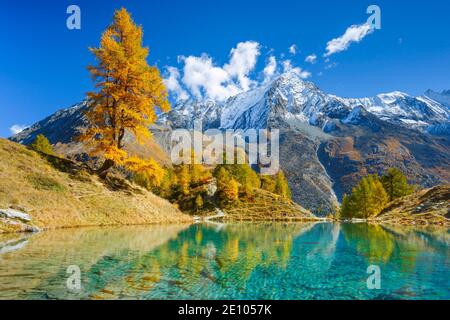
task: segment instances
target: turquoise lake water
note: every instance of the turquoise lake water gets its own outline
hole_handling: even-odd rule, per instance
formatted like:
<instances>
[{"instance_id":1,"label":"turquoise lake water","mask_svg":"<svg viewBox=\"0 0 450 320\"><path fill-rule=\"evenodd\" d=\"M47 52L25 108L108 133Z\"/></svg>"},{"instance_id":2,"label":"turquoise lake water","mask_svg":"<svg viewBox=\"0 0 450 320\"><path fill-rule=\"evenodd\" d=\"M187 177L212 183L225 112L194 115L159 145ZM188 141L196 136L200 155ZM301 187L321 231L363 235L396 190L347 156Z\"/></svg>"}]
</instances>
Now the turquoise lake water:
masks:
<instances>
[{"instance_id":1,"label":"turquoise lake water","mask_svg":"<svg viewBox=\"0 0 450 320\"><path fill-rule=\"evenodd\" d=\"M450 299L450 232L445 229L426 229L400 226L396 227L362 224L336 224L269 223L265 224L212 224L74 229L51 231L29 236L7 235L0 236L0 299ZM368 267L374 265L380 269L380 289L368 289ZM70 265L79 268L81 289L74 289L72 279L77 274L66 273Z\"/></svg>"}]
</instances>

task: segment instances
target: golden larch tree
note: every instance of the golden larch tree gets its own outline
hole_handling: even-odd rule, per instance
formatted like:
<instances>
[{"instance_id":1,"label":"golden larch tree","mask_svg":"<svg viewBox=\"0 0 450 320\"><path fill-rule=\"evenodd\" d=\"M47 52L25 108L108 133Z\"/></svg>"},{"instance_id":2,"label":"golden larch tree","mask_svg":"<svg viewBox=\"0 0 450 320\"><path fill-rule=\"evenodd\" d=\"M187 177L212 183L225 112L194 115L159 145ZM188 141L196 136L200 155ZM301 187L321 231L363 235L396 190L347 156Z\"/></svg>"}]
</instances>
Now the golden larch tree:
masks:
<instances>
[{"instance_id":1,"label":"golden larch tree","mask_svg":"<svg viewBox=\"0 0 450 320\"><path fill-rule=\"evenodd\" d=\"M130 156L124 149L124 138L126 133L132 134L139 143L143 143L146 139L150 137L149 126L154 123L157 117L156 112L157 108L165 112L170 109L167 91L157 67L148 66L147 59L150 50L142 45L143 34L142 27L135 24L127 10L123 8L115 12L113 22L102 34L99 48L90 48L96 59L97 65L87 67L96 83L97 91L88 93L89 102L89 108L86 115L91 126L81 134L80 140L92 145L90 151L91 155L102 156L105 160L98 173L105 177L110 168L116 165L124 166L135 172L143 172L161 180L164 172L153 159L146 160Z\"/></svg>"}]
</instances>

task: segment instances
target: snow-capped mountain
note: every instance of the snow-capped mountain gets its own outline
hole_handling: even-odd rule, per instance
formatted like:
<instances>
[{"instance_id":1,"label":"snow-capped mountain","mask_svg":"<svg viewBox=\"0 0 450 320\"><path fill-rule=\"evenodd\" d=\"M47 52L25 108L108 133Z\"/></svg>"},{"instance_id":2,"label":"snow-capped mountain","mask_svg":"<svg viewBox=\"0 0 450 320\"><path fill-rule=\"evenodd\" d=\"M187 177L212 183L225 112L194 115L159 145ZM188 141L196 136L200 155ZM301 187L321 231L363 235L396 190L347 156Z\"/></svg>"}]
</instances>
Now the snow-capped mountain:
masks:
<instances>
[{"instance_id":1,"label":"snow-capped mountain","mask_svg":"<svg viewBox=\"0 0 450 320\"><path fill-rule=\"evenodd\" d=\"M437 93L430 90L420 97L413 97L401 92L382 94L369 98L343 98L323 92L313 83L304 81L294 72L289 72L268 83L230 98L224 102L187 100L176 103L170 112L160 115L156 127L152 129L159 146L149 141L145 146L132 146L133 151L162 160L168 159L167 152L170 148L170 129L183 128L193 128L195 120L202 120L203 129L248 129L273 128L280 129L280 164L290 184L294 200L306 208L320 214L328 214L345 193L350 191L360 178L368 173L382 173L390 167L396 167L405 172L410 182L427 186L450 182L450 127L449 104L450 92ZM37 134L43 134L58 147L58 152L72 156L83 153L83 146L72 141L81 128L87 126L83 113L89 106L84 102L60 111L10 138L15 141L27 144L31 143Z\"/></svg>"},{"instance_id":2,"label":"snow-capped mountain","mask_svg":"<svg viewBox=\"0 0 450 320\"><path fill-rule=\"evenodd\" d=\"M326 131L330 128L329 124L335 119L350 123L361 107L382 120L401 125L408 128L414 128L425 131L430 127L442 126L450 122L450 94L445 92L439 94L429 90L423 96L413 97L401 92L395 92L383 94L368 98L343 98L324 93L312 83L303 81L294 71L282 75L271 83L263 85L255 89L230 98L225 103L185 101L178 103L171 112L160 119L161 124L169 120L173 122L174 127L191 127L194 119L201 119L205 128L236 128L245 129L252 128L257 129L266 127L271 113L319 127Z\"/></svg>"},{"instance_id":3,"label":"snow-capped mountain","mask_svg":"<svg viewBox=\"0 0 450 320\"><path fill-rule=\"evenodd\" d=\"M175 105L172 111L159 118L159 124L174 128L192 128L195 120L202 120L203 128L234 129L246 129L277 128L281 130L280 151L280 163L289 180L295 200L305 207L317 212L331 210L335 204L361 177L369 172L383 173L388 167L397 167L406 173L411 181L427 186L450 181L450 165L449 134L450 112L445 103L446 93L438 94L427 93L418 97L413 97L401 92L382 94L369 98L343 98L325 93L314 84L303 80L294 72L287 72L271 82L249 91L230 98L224 103L183 101Z\"/></svg>"},{"instance_id":4,"label":"snow-capped mountain","mask_svg":"<svg viewBox=\"0 0 450 320\"><path fill-rule=\"evenodd\" d=\"M361 106L371 113L383 120L402 125L419 129L425 129L432 125L448 122L450 118L450 110L444 105L436 101L425 95L417 97L408 96L408 94L396 91L391 93L384 94L380 94L374 97L358 99L342 99L342 102L352 107Z\"/></svg>"},{"instance_id":5,"label":"snow-capped mountain","mask_svg":"<svg viewBox=\"0 0 450 320\"><path fill-rule=\"evenodd\" d=\"M170 112L159 119L160 124L169 122L174 127L180 127L179 124L185 124L192 125L194 119L201 119L205 128L213 127L224 129L255 129L266 128L269 117L275 113L286 118L292 118L315 125L324 124L328 115L338 115L343 116L348 114L352 109L344 104L335 97L325 94L312 83L303 81L294 71L282 75L272 82L230 98L225 103L184 101L178 102ZM202 112L197 109L205 106Z\"/></svg>"}]
</instances>

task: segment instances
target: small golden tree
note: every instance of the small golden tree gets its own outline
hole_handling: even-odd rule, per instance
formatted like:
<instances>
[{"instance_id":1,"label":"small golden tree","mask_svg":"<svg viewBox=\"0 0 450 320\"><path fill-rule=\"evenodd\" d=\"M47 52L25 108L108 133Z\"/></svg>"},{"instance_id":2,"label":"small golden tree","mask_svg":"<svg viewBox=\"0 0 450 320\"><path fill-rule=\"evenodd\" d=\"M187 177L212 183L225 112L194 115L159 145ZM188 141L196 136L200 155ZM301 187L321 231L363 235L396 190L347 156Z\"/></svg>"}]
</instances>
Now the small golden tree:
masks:
<instances>
[{"instance_id":1,"label":"small golden tree","mask_svg":"<svg viewBox=\"0 0 450 320\"><path fill-rule=\"evenodd\" d=\"M275 177L275 193L280 195L284 198L286 199L290 199L292 198L292 194L287 180L283 172L284 171L279 170L279 171Z\"/></svg>"},{"instance_id":2,"label":"small golden tree","mask_svg":"<svg viewBox=\"0 0 450 320\"><path fill-rule=\"evenodd\" d=\"M130 157L124 149L124 137L127 132L133 135L139 143L143 143L145 139L150 137L149 127L157 118L155 110L157 108L167 112L170 108L167 98L167 91L157 68L149 66L146 60L149 52L148 48L142 46L143 31L141 27L136 25L127 11L123 8L115 12L113 22L102 35L99 48L91 48L90 51L95 55L98 65L87 67L96 83L97 91L88 93L90 104L86 115L91 126L80 136L80 140L92 144L91 155L101 155L105 160L99 171L101 176L106 176L110 168L116 165L121 165L138 172L144 172L158 179L162 179L163 171L154 160L145 160L135 157Z\"/></svg>"},{"instance_id":3,"label":"small golden tree","mask_svg":"<svg viewBox=\"0 0 450 320\"><path fill-rule=\"evenodd\" d=\"M36 136L36 137L32 144L29 146L34 150L45 154L52 155L54 154L53 148L49 141L44 135L40 134Z\"/></svg>"},{"instance_id":4,"label":"small golden tree","mask_svg":"<svg viewBox=\"0 0 450 320\"><path fill-rule=\"evenodd\" d=\"M204 204L203 199L201 195L202 194L198 194L195 200L195 207L196 211L197 211L201 210Z\"/></svg>"}]
</instances>

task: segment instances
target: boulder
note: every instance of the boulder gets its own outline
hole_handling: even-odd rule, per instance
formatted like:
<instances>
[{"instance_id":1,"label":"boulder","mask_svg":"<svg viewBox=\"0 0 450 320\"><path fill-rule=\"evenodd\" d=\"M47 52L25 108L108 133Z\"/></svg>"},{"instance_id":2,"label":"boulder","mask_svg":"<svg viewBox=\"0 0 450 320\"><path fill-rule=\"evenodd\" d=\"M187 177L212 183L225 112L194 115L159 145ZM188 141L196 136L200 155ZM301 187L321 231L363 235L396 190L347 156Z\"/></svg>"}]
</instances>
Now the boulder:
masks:
<instances>
[{"instance_id":1,"label":"boulder","mask_svg":"<svg viewBox=\"0 0 450 320\"><path fill-rule=\"evenodd\" d=\"M8 208L10 209L0 209L0 217L6 218L9 219L16 219L25 222L30 222L31 220L30 216L27 214L23 212Z\"/></svg>"}]
</instances>

